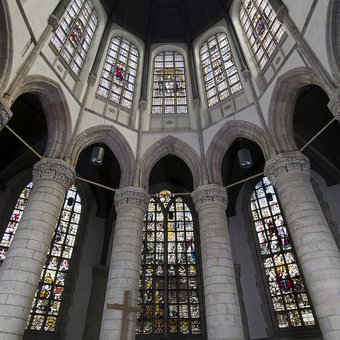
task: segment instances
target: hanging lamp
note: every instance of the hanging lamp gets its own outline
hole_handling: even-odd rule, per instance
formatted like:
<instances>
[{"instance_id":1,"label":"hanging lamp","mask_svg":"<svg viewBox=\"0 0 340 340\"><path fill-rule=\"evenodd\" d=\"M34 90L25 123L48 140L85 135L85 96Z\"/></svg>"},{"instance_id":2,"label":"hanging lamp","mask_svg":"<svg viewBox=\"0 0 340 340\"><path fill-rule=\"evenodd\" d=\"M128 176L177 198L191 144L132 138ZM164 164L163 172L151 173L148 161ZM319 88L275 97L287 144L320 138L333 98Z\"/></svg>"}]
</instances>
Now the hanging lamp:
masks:
<instances>
[{"instance_id":1,"label":"hanging lamp","mask_svg":"<svg viewBox=\"0 0 340 340\"><path fill-rule=\"evenodd\" d=\"M247 169L251 167L252 167L253 164L250 152L247 148L243 148L242 145L242 141L240 138L240 144L241 148L238 152L238 156L239 164L242 169Z\"/></svg>"},{"instance_id":2,"label":"hanging lamp","mask_svg":"<svg viewBox=\"0 0 340 340\"><path fill-rule=\"evenodd\" d=\"M96 166L100 166L102 164L104 157L105 152L104 148L100 145L98 145L93 148L90 160L92 164L92 165Z\"/></svg>"}]
</instances>

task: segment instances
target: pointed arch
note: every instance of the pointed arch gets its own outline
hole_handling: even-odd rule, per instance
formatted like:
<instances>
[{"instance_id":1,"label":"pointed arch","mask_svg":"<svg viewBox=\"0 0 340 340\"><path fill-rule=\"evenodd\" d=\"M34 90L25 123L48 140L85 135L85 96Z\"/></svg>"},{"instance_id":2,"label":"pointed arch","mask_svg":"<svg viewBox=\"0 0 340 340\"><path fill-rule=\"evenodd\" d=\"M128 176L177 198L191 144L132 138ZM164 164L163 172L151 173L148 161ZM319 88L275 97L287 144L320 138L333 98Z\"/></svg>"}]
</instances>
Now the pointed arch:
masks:
<instances>
[{"instance_id":1,"label":"pointed arch","mask_svg":"<svg viewBox=\"0 0 340 340\"><path fill-rule=\"evenodd\" d=\"M121 176L120 187L132 185L135 172L135 158L132 150L126 139L124 137L115 127L111 126L100 125L85 130L77 136L76 140L72 144L67 151L66 156L67 161L75 167L79 156L82 150L92 144L99 142L105 143L108 146L115 156L120 166L121 172Z\"/></svg>"},{"instance_id":2,"label":"pointed arch","mask_svg":"<svg viewBox=\"0 0 340 340\"><path fill-rule=\"evenodd\" d=\"M340 0L330 0L329 2L328 9L326 27L326 44L328 55L328 57L332 75L337 83L340 81L340 42L338 36L340 32L339 26L340 18Z\"/></svg>"},{"instance_id":3,"label":"pointed arch","mask_svg":"<svg viewBox=\"0 0 340 340\"><path fill-rule=\"evenodd\" d=\"M0 93L4 91L8 81L11 67L12 63L12 54L13 56L12 46L11 23L6 2L2 1L0 3Z\"/></svg>"},{"instance_id":4,"label":"pointed arch","mask_svg":"<svg viewBox=\"0 0 340 340\"><path fill-rule=\"evenodd\" d=\"M276 85L273 91L272 98L270 103L268 116L269 128L273 137L276 141L280 152L284 152L296 150L296 145L293 132L293 119L295 106L299 93L299 89L307 85L317 85L322 88L323 87L316 74L309 68L302 67L300 68L296 68L289 71L278 78Z\"/></svg>"},{"instance_id":5,"label":"pointed arch","mask_svg":"<svg viewBox=\"0 0 340 340\"><path fill-rule=\"evenodd\" d=\"M139 174L139 183L140 187L144 188L148 188L148 183L150 174L155 164L162 158L167 155L171 154L176 156L183 160L190 170L192 175L193 175L194 185L195 188L202 184L202 170L201 165L200 158L194 149L189 145L185 142L173 136L169 135L155 143L148 149L142 158L141 163Z\"/></svg>"},{"instance_id":6,"label":"pointed arch","mask_svg":"<svg viewBox=\"0 0 340 340\"><path fill-rule=\"evenodd\" d=\"M47 125L48 133L47 143L45 151L45 156L52 158L62 158L63 153L71 135L72 127L72 122L70 113L66 98L59 84L46 77L36 75L27 77L22 85L13 96L14 100L22 94L29 93L37 95L41 103L45 116Z\"/></svg>"},{"instance_id":7,"label":"pointed arch","mask_svg":"<svg viewBox=\"0 0 340 340\"><path fill-rule=\"evenodd\" d=\"M275 152L268 138L265 134L265 131L258 126L252 123L244 121L232 121L226 123L217 133L211 142L207 151L207 163L209 166L208 170L209 174L210 182L220 185L223 183L221 175L221 170L223 158L228 149L235 140L240 137L249 139L259 145L264 155L265 159L269 159L273 156Z\"/></svg>"}]
</instances>

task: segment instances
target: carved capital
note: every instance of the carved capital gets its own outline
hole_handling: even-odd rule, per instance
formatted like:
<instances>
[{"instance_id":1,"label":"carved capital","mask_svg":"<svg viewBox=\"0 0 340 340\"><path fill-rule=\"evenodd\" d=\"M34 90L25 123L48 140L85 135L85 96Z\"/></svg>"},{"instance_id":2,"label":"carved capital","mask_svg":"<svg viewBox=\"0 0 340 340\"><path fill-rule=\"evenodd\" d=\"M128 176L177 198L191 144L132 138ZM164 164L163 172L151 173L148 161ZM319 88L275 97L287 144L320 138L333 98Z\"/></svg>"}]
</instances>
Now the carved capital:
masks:
<instances>
[{"instance_id":1,"label":"carved capital","mask_svg":"<svg viewBox=\"0 0 340 340\"><path fill-rule=\"evenodd\" d=\"M227 207L228 203L228 197L227 193L226 188L215 184L209 184L207 185L203 185L197 188L191 195L192 197L197 211L199 211L201 207L205 204L210 203L218 204L222 205L224 210Z\"/></svg>"},{"instance_id":2,"label":"carved capital","mask_svg":"<svg viewBox=\"0 0 340 340\"><path fill-rule=\"evenodd\" d=\"M292 151L294 152L289 152L278 155L267 161L266 163L264 172L274 186L275 186L277 182L281 176L287 176L297 173L301 173L305 174L309 176L310 174L310 166L309 159L300 152L298 151Z\"/></svg>"},{"instance_id":3,"label":"carved capital","mask_svg":"<svg viewBox=\"0 0 340 340\"><path fill-rule=\"evenodd\" d=\"M62 184L67 191L74 182L76 176L73 168L69 164L64 161L59 159L54 159L44 158L34 165L33 172L33 183L41 179L48 179L53 180L61 184Z\"/></svg>"},{"instance_id":4,"label":"carved capital","mask_svg":"<svg viewBox=\"0 0 340 340\"><path fill-rule=\"evenodd\" d=\"M12 114L10 110L7 107L3 100L0 97L0 131L3 129L8 122L12 116Z\"/></svg>"},{"instance_id":5,"label":"carved capital","mask_svg":"<svg viewBox=\"0 0 340 340\"><path fill-rule=\"evenodd\" d=\"M88 81L88 83L91 87L94 86L95 82L97 78L97 75L93 73L90 73L88 77L87 83Z\"/></svg>"},{"instance_id":6,"label":"carved capital","mask_svg":"<svg viewBox=\"0 0 340 340\"><path fill-rule=\"evenodd\" d=\"M200 98L194 98L193 101L194 108L196 108L196 109L200 107Z\"/></svg>"},{"instance_id":7,"label":"carved capital","mask_svg":"<svg viewBox=\"0 0 340 340\"><path fill-rule=\"evenodd\" d=\"M251 74L248 68L244 67L246 68L243 68L242 73L243 77L246 82L251 78Z\"/></svg>"},{"instance_id":8,"label":"carved capital","mask_svg":"<svg viewBox=\"0 0 340 340\"><path fill-rule=\"evenodd\" d=\"M58 16L56 16L52 14L51 14L48 19L48 24L52 27L52 31L54 32L58 29L59 25L59 21L57 17Z\"/></svg>"},{"instance_id":9,"label":"carved capital","mask_svg":"<svg viewBox=\"0 0 340 340\"><path fill-rule=\"evenodd\" d=\"M327 106L337 120L340 122L340 86L333 94Z\"/></svg>"},{"instance_id":10,"label":"carved capital","mask_svg":"<svg viewBox=\"0 0 340 340\"><path fill-rule=\"evenodd\" d=\"M146 110L147 102L144 100L140 100L139 105L140 112L141 111L145 112L144 111Z\"/></svg>"},{"instance_id":11,"label":"carved capital","mask_svg":"<svg viewBox=\"0 0 340 340\"><path fill-rule=\"evenodd\" d=\"M148 204L150 200L150 196L149 195L144 189L136 187L128 186L117 190L115 196L114 200L116 209L117 210L122 207L139 207L146 211L147 209Z\"/></svg>"}]
</instances>

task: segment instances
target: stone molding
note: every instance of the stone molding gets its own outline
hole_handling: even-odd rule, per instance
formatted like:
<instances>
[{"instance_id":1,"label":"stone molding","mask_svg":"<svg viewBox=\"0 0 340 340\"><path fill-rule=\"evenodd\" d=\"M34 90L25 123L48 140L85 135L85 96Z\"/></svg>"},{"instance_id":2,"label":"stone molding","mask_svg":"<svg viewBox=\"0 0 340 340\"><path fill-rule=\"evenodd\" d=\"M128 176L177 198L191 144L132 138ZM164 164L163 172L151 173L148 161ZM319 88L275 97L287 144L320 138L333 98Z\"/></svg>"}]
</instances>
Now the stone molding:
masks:
<instances>
[{"instance_id":1,"label":"stone molding","mask_svg":"<svg viewBox=\"0 0 340 340\"><path fill-rule=\"evenodd\" d=\"M280 154L274 157L266 162L265 167L264 173L269 179L272 183L275 186L281 176L283 176L297 173L301 173L305 174L309 176L310 174L310 166L309 159L299 151L289 152Z\"/></svg>"},{"instance_id":2,"label":"stone molding","mask_svg":"<svg viewBox=\"0 0 340 340\"><path fill-rule=\"evenodd\" d=\"M132 208L135 207L139 207L146 211L147 209L148 204L150 200L150 196L144 189L136 187L128 186L117 190L114 198L114 202L116 210L117 210L122 207L126 207L127 206Z\"/></svg>"},{"instance_id":3,"label":"stone molding","mask_svg":"<svg viewBox=\"0 0 340 340\"><path fill-rule=\"evenodd\" d=\"M2 99L0 97L0 131L4 128L12 116L12 114L10 110L7 107Z\"/></svg>"},{"instance_id":4,"label":"stone molding","mask_svg":"<svg viewBox=\"0 0 340 340\"><path fill-rule=\"evenodd\" d=\"M34 165L33 172L33 183L40 179L50 179L60 183L64 186L67 191L74 182L76 175L74 169L67 163L59 159L54 159L44 158Z\"/></svg>"},{"instance_id":5,"label":"stone molding","mask_svg":"<svg viewBox=\"0 0 340 340\"><path fill-rule=\"evenodd\" d=\"M203 206L201 205L212 203L217 203L221 204L224 208L226 208L228 204L228 197L227 192L225 187L220 186L216 184L209 184L207 185L203 185L197 188L191 195L192 196L197 212Z\"/></svg>"},{"instance_id":6,"label":"stone molding","mask_svg":"<svg viewBox=\"0 0 340 340\"><path fill-rule=\"evenodd\" d=\"M276 12L277 19L278 19L280 23L284 23L285 19L287 18L289 13L288 8L284 5L280 7Z\"/></svg>"},{"instance_id":7,"label":"stone molding","mask_svg":"<svg viewBox=\"0 0 340 340\"><path fill-rule=\"evenodd\" d=\"M55 33L58 28L59 26L59 21L57 17L58 16L56 16L52 14L51 14L48 19L48 23L52 28L53 33L54 31Z\"/></svg>"}]
</instances>

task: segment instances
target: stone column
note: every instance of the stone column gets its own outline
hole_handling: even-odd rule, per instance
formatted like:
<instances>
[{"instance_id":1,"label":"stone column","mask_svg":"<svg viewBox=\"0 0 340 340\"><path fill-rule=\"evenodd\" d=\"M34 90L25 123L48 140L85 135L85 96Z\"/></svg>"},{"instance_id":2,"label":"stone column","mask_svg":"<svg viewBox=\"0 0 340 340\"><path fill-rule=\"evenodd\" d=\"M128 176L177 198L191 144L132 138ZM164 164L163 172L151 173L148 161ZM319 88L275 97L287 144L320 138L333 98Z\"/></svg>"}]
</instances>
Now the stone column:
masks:
<instances>
[{"instance_id":1,"label":"stone column","mask_svg":"<svg viewBox=\"0 0 340 340\"><path fill-rule=\"evenodd\" d=\"M124 304L124 294L126 290L131 290L132 300L128 303L132 306L137 306L138 290L138 283L140 275L141 247L144 215L150 198L147 192L143 189L135 187L127 187L117 190L114 200L117 214L112 252L105 301L101 330L100 340L115 340L120 339L122 318L123 311L119 310L107 309L106 305L115 303ZM136 313L129 313L128 320L128 340L135 340L135 331Z\"/></svg>"},{"instance_id":2,"label":"stone column","mask_svg":"<svg viewBox=\"0 0 340 340\"><path fill-rule=\"evenodd\" d=\"M277 155L266 163L265 172L277 191L296 250L319 323L324 340L340 340L340 255L336 244L313 189L310 180L310 167L308 158L297 151Z\"/></svg>"},{"instance_id":3,"label":"stone column","mask_svg":"<svg viewBox=\"0 0 340 340\"><path fill-rule=\"evenodd\" d=\"M205 310L207 325L208 340L239 340L244 338L239 302L229 234L226 213L227 201L228 203L226 188L213 184L199 186L192 194L199 220L204 287L205 299Z\"/></svg>"},{"instance_id":4,"label":"stone column","mask_svg":"<svg viewBox=\"0 0 340 340\"><path fill-rule=\"evenodd\" d=\"M25 209L10 248L0 270L0 340L17 340L22 339L35 291L38 285L42 269L46 261L46 256L49 249L66 192L74 180L76 174L70 165L61 160L53 159L41 159L33 168L33 188L31 192Z\"/></svg>"}]
</instances>

